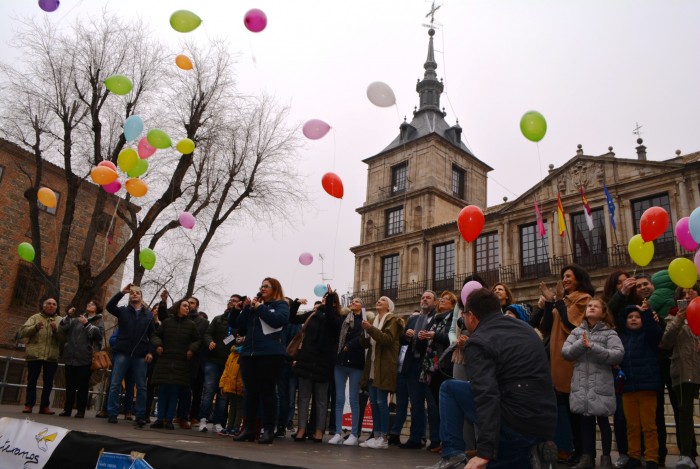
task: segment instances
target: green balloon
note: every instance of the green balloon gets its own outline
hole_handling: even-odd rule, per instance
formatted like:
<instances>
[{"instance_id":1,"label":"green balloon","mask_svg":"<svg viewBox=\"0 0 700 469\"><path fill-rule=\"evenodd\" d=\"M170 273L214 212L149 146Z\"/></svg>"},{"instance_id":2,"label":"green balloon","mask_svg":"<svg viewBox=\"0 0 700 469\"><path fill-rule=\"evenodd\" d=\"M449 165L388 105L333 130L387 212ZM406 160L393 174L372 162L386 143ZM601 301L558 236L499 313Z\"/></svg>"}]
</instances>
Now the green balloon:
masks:
<instances>
[{"instance_id":1,"label":"green balloon","mask_svg":"<svg viewBox=\"0 0 700 469\"><path fill-rule=\"evenodd\" d=\"M18 245L18 254L21 259L31 263L35 257L35 251L33 247L29 242L23 242Z\"/></svg>"},{"instance_id":2,"label":"green balloon","mask_svg":"<svg viewBox=\"0 0 700 469\"><path fill-rule=\"evenodd\" d=\"M149 270L153 269L156 262L156 255L154 251L149 248L145 248L140 251L139 258L140 263L145 269Z\"/></svg>"},{"instance_id":3,"label":"green balloon","mask_svg":"<svg viewBox=\"0 0 700 469\"><path fill-rule=\"evenodd\" d=\"M163 131L159 129L153 129L148 132L147 136L147 140L149 144L155 148L160 149L164 149L168 148L172 145L170 137Z\"/></svg>"},{"instance_id":4,"label":"green balloon","mask_svg":"<svg viewBox=\"0 0 700 469\"><path fill-rule=\"evenodd\" d=\"M547 129L547 124L543 115L536 111L527 111L522 117L520 123L520 128L523 135L529 140L535 142L539 142L545 136Z\"/></svg>"},{"instance_id":5,"label":"green balloon","mask_svg":"<svg viewBox=\"0 0 700 469\"><path fill-rule=\"evenodd\" d=\"M201 18L191 11L185 10L178 10L171 14L170 21L171 27L177 31L183 33L187 33L196 29L202 22Z\"/></svg>"},{"instance_id":6,"label":"green balloon","mask_svg":"<svg viewBox=\"0 0 700 469\"><path fill-rule=\"evenodd\" d=\"M139 177L145 173L148 169L148 164L147 160L143 159L138 159L135 166L130 170L127 173L128 176L133 178L135 177Z\"/></svg>"},{"instance_id":7,"label":"green balloon","mask_svg":"<svg viewBox=\"0 0 700 469\"><path fill-rule=\"evenodd\" d=\"M112 75L104 80L105 85L109 91L117 95L125 95L129 93L132 89L132 84L131 80L127 77L122 75Z\"/></svg>"}]
</instances>

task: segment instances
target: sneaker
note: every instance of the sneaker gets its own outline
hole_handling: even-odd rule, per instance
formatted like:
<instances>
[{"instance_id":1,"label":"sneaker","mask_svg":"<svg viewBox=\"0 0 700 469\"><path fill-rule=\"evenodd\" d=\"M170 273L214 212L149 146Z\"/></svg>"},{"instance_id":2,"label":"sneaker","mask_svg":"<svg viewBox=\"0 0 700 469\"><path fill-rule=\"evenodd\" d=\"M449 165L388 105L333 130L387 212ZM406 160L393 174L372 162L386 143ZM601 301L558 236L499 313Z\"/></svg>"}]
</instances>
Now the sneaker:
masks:
<instances>
[{"instance_id":1,"label":"sneaker","mask_svg":"<svg viewBox=\"0 0 700 469\"><path fill-rule=\"evenodd\" d=\"M449 457L443 458L436 464L427 469L455 469L463 467L467 462L467 457L463 454L457 454Z\"/></svg>"},{"instance_id":2,"label":"sneaker","mask_svg":"<svg viewBox=\"0 0 700 469\"><path fill-rule=\"evenodd\" d=\"M202 432L206 432L208 431L206 418L202 418L199 422L198 429L198 431Z\"/></svg>"},{"instance_id":3,"label":"sneaker","mask_svg":"<svg viewBox=\"0 0 700 469\"><path fill-rule=\"evenodd\" d=\"M677 462L675 467L678 469L694 469L695 465L691 459L687 456L679 456L679 458Z\"/></svg>"},{"instance_id":4,"label":"sneaker","mask_svg":"<svg viewBox=\"0 0 700 469\"><path fill-rule=\"evenodd\" d=\"M346 438L342 444L346 446L357 446L359 443L358 437L354 435L350 434L347 439Z\"/></svg>"},{"instance_id":5,"label":"sneaker","mask_svg":"<svg viewBox=\"0 0 700 469\"><path fill-rule=\"evenodd\" d=\"M360 444L358 445L361 447L370 447L372 446L369 446L374 444L375 438L371 437L373 438L368 438L367 440Z\"/></svg>"},{"instance_id":6,"label":"sneaker","mask_svg":"<svg viewBox=\"0 0 700 469\"><path fill-rule=\"evenodd\" d=\"M217 433L221 432L223 430L223 426L219 424L215 424L213 428L213 431Z\"/></svg>"},{"instance_id":7,"label":"sneaker","mask_svg":"<svg viewBox=\"0 0 700 469\"><path fill-rule=\"evenodd\" d=\"M222 428L222 430L217 432L217 435L222 436L231 436L232 434L231 430L227 428Z\"/></svg>"},{"instance_id":8,"label":"sneaker","mask_svg":"<svg viewBox=\"0 0 700 469\"><path fill-rule=\"evenodd\" d=\"M343 443L343 438L341 434L337 433L328 441L328 444L335 445L337 445Z\"/></svg>"},{"instance_id":9,"label":"sneaker","mask_svg":"<svg viewBox=\"0 0 700 469\"><path fill-rule=\"evenodd\" d=\"M382 437L378 437L380 438L375 438L374 441L371 446L367 446L373 449L387 449L388 447L388 442Z\"/></svg>"},{"instance_id":10,"label":"sneaker","mask_svg":"<svg viewBox=\"0 0 700 469\"><path fill-rule=\"evenodd\" d=\"M629 457L625 454L620 454L614 466L617 468L622 468L629 461Z\"/></svg>"},{"instance_id":11,"label":"sneaker","mask_svg":"<svg viewBox=\"0 0 700 469\"><path fill-rule=\"evenodd\" d=\"M118 423L118 419L117 416L109 416L107 421L112 424L116 424Z\"/></svg>"}]
</instances>

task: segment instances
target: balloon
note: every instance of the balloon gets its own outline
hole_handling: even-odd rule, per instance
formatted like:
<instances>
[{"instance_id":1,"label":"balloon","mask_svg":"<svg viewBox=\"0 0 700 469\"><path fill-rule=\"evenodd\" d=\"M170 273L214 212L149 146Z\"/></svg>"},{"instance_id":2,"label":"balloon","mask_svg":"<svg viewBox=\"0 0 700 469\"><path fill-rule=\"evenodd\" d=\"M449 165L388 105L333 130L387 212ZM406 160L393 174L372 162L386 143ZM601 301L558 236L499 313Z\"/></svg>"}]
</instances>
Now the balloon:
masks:
<instances>
[{"instance_id":1,"label":"balloon","mask_svg":"<svg viewBox=\"0 0 700 469\"><path fill-rule=\"evenodd\" d=\"M118 170L117 169L116 165L110 161L105 160L103 161L99 162L97 166L106 167L111 169L114 171Z\"/></svg>"},{"instance_id":2,"label":"balloon","mask_svg":"<svg viewBox=\"0 0 700 469\"><path fill-rule=\"evenodd\" d=\"M317 284L314 288L314 294L319 297L323 297L323 296L327 291L327 285L323 284Z\"/></svg>"},{"instance_id":3,"label":"balloon","mask_svg":"<svg viewBox=\"0 0 700 469\"><path fill-rule=\"evenodd\" d=\"M689 218L689 229L693 239L698 243L700 243L700 206L699 208L694 209Z\"/></svg>"},{"instance_id":4,"label":"balloon","mask_svg":"<svg viewBox=\"0 0 700 469\"><path fill-rule=\"evenodd\" d=\"M187 33L196 29L202 22L201 18L191 11L185 10L179 10L172 13L170 20L170 25L175 30L182 33Z\"/></svg>"},{"instance_id":5,"label":"balloon","mask_svg":"<svg viewBox=\"0 0 700 469\"><path fill-rule=\"evenodd\" d=\"M147 136L147 140L149 144L153 147L157 149L163 149L168 148L172 145L170 137L163 131L159 129L153 129L148 132Z\"/></svg>"},{"instance_id":6,"label":"balloon","mask_svg":"<svg viewBox=\"0 0 700 469\"><path fill-rule=\"evenodd\" d=\"M322 185L325 191L330 195L336 198L342 199L344 192L343 184L340 178L335 173L329 172L324 174L322 178Z\"/></svg>"},{"instance_id":7,"label":"balloon","mask_svg":"<svg viewBox=\"0 0 700 469\"><path fill-rule=\"evenodd\" d=\"M669 215L664 208L655 206L647 209L642 215L640 219L640 233L645 242L656 240L658 238L666 231L669 223Z\"/></svg>"},{"instance_id":8,"label":"balloon","mask_svg":"<svg viewBox=\"0 0 700 469\"><path fill-rule=\"evenodd\" d=\"M129 93L132 89L132 83L130 79L125 76L121 75L112 75L104 80L105 85L109 91L117 95L125 95Z\"/></svg>"},{"instance_id":9,"label":"balloon","mask_svg":"<svg viewBox=\"0 0 700 469\"><path fill-rule=\"evenodd\" d=\"M694 263L686 258L675 258L669 265L668 269L671 280L677 285L683 288L691 288L696 284L698 277L698 272Z\"/></svg>"},{"instance_id":10,"label":"balloon","mask_svg":"<svg viewBox=\"0 0 700 469\"><path fill-rule=\"evenodd\" d=\"M144 129L144 125L143 121L140 117L136 115L132 115L125 120L123 127L123 131L126 141L133 141L137 139Z\"/></svg>"},{"instance_id":11,"label":"balloon","mask_svg":"<svg viewBox=\"0 0 700 469\"><path fill-rule=\"evenodd\" d=\"M118 177L117 172L108 167L104 166L97 166L91 170L91 177L94 182L100 185L108 184L115 181Z\"/></svg>"},{"instance_id":12,"label":"balloon","mask_svg":"<svg viewBox=\"0 0 700 469\"><path fill-rule=\"evenodd\" d=\"M39 201L45 206L49 208L53 208L57 206L57 201L55 193L50 188L43 187L38 190L37 195Z\"/></svg>"},{"instance_id":13,"label":"balloon","mask_svg":"<svg viewBox=\"0 0 700 469\"><path fill-rule=\"evenodd\" d=\"M190 229L191 229L195 226L196 220L194 216L190 213L185 211L180 214L178 219L180 224L183 228Z\"/></svg>"},{"instance_id":14,"label":"balloon","mask_svg":"<svg viewBox=\"0 0 700 469\"><path fill-rule=\"evenodd\" d=\"M540 113L533 110L525 113L520 120L520 128L523 135L529 140L535 142L539 142L545 136L547 129L547 124L544 116Z\"/></svg>"},{"instance_id":15,"label":"balloon","mask_svg":"<svg viewBox=\"0 0 700 469\"><path fill-rule=\"evenodd\" d=\"M267 24L267 18L266 14L262 11L258 9L251 9L245 14L244 19L244 24L247 29L254 33L260 32L264 30Z\"/></svg>"},{"instance_id":16,"label":"balloon","mask_svg":"<svg viewBox=\"0 0 700 469\"><path fill-rule=\"evenodd\" d=\"M130 171L126 172L129 177L139 177L143 175L148 169L148 161L144 159L138 159L136 164Z\"/></svg>"},{"instance_id":17,"label":"balloon","mask_svg":"<svg viewBox=\"0 0 700 469\"><path fill-rule=\"evenodd\" d=\"M125 184L127 192L134 197L141 197L147 194L147 186L145 182L138 178L131 178L126 181Z\"/></svg>"},{"instance_id":18,"label":"balloon","mask_svg":"<svg viewBox=\"0 0 700 469\"><path fill-rule=\"evenodd\" d=\"M313 261L313 256L311 253L305 252L299 255L299 261L302 265L306 266L310 265Z\"/></svg>"},{"instance_id":19,"label":"balloon","mask_svg":"<svg viewBox=\"0 0 700 469\"><path fill-rule=\"evenodd\" d=\"M187 155L193 153L195 149L195 144L192 140L188 138L184 138L177 143L176 148L181 154Z\"/></svg>"},{"instance_id":20,"label":"balloon","mask_svg":"<svg viewBox=\"0 0 700 469\"><path fill-rule=\"evenodd\" d=\"M156 262L156 255L154 251L149 248L145 248L140 251L139 256L139 262L145 269L149 270L153 269Z\"/></svg>"},{"instance_id":21,"label":"balloon","mask_svg":"<svg viewBox=\"0 0 700 469\"><path fill-rule=\"evenodd\" d=\"M686 319L690 328L694 335L700 335L700 297L695 297L689 304L686 310Z\"/></svg>"},{"instance_id":22,"label":"balloon","mask_svg":"<svg viewBox=\"0 0 700 469\"><path fill-rule=\"evenodd\" d=\"M393 90L385 83L377 81L370 84L367 89L367 96L371 103L379 107L389 107L397 103Z\"/></svg>"},{"instance_id":23,"label":"balloon","mask_svg":"<svg viewBox=\"0 0 700 469\"><path fill-rule=\"evenodd\" d=\"M193 64L189 57L181 54L176 56L175 62L178 67L183 70L190 70L193 68Z\"/></svg>"},{"instance_id":24,"label":"balloon","mask_svg":"<svg viewBox=\"0 0 700 469\"><path fill-rule=\"evenodd\" d=\"M43 11L48 12L52 12L56 10L59 6L61 1L57 0L39 0L38 2L39 6Z\"/></svg>"},{"instance_id":25,"label":"balloon","mask_svg":"<svg viewBox=\"0 0 700 469\"><path fill-rule=\"evenodd\" d=\"M18 245L17 251L18 249L18 254L21 259L31 263L35 257L35 251L33 247L29 242L23 242Z\"/></svg>"},{"instance_id":26,"label":"balloon","mask_svg":"<svg viewBox=\"0 0 700 469\"><path fill-rule=\"evenodd\" d=\"M485 218L481 209L475 205L468 205L461 210L458 216L458 228L463 238L468 242L472 242L480 235L485 223Z\"/></svg>"},{"instance_id":27,"label":"balloon","mask_svg":"<svg viewBox=\"0 0 700 469\"><path fill-rule=\"evenodd\" d=\"M675 227L675 233L678 241L681 246L688 251L692 251L698 248L698 243L694 240L690 231L689 224L690 217L684 217L679 219Z\"/></svg>"},{"instance_id":28,"label":"balloon","mask_svg":"<svg viewBox=\"0 0 700 469\"><path fill-rule=\"evenodd\" d=\"M653 242L645 242L639 233L630 238L628 245L628 252L631 258L638 266L643 267L649 264L654 255L654 246Z\"/></svg>"},{"instance_id":29,"label":"balloon","mask_svg":"<svg viewBox=\"0 0 700 469\"><path fill-rule=\"evenodd\" d=\"M472 280L468 282L462 287L461 294L462 303L466 306L468 297L473 291L483 288L483 286L477 281Z\"/></svg>"},{"instance_id":30,"label":"balloon","mask_svg":"<svg viewBox=\"0 0 700 469\"><path fill-rule=\"evenodd\" d=\"M328 124L321 120L313 119L306 122L303 127L303 135L312 140L316 140L321 138L327 134L331 127Z\"/></svg>"},{"instance_id":31,"label":"balloon","mask_svg":"<svg viewBox=\"0 0 700 469\"><path fill-rule=\"evenodd\" d=\"M700 250L696 252L694 258L694 263L697 269L699 274L700 274Z\"/></svg>"},{"instance_id":32,"label":"balloon","mask_svg":"<svg viewBox=\"0 0 700 469\"><path fill-rule=\"evenodd\" d=\"M126 148L120 152L118 156L117 163L119 167L122 171L127 173L133 169L138 164L139 158L137 152L131 148Z\"/></svg>"},{"instance_id":33,"label":"balloon","mask_svg":"<svg viewBox=\"0 0 700 469\"><path fill-rule=\"evenodd\" d=\"M147 137L143 137L138 144L138 154L141 159L146 159L153 155L156 151L156 148L149 144Z\"/></svg>"},{"instance_id":34,"label":"balloon","mask_svg":"<svg viewBox=\"0 0 700 469\"><path fill-rule=\"evenodd\" d=\"M118 179L113 182L108 184L102 185L102 188L107 192L111 194L114 194L118 192L122 188L122 184Z\"/></svg>"}]
</instances>

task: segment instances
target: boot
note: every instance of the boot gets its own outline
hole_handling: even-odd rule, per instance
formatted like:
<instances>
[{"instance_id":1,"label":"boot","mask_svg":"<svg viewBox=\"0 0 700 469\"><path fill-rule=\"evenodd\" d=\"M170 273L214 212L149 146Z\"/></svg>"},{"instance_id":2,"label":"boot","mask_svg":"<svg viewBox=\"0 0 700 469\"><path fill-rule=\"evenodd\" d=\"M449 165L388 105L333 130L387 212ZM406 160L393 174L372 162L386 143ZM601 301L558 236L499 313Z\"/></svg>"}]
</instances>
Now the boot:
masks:
<instances>
[{"instance_id":1,"label":"boot","mask_svg":"<svg viewBox=\"0 0 700 469\"><path fill-rule=\"evenodd\" d=\"M613 467L611 458L609 455L607 456L604 455L600 457L600 461L599 468L602 469L612 469Z\"/></svg>"},{"instance_id":2,"label":"boot","mask_svg":"<svg viewBox=\"0 0 700 469\"><path fill-rule=\"evenodd\" d=\"M591 455L586 454L582 454L580 459L578 463L574 467L573 465L573 469L593 469L595 466L592 458Z\"/></svg>"},{"instance_id":3,"label":"boot","mask_svg":"<svg viewBox=\"0 0 700 469\"><path fill-rule=\"evenodd\" d=\"M258 441L259 444L272 444L274 440L274 433L272 429L266 428L265 428L261 436Z\"/></svg>"},{"instance_id":4,"label":"boot","mask_svg":"<svg viewBox=\"0 0 700 469\"><path fill-rule=\"evenodd\" d=\"M245 441L249 441L251 442L255 440L255 434L253 430L249 428L246 427L243 431L241 431L238 435L233 437L233 440L239 442Z\"/></svg>"}]
</instances>

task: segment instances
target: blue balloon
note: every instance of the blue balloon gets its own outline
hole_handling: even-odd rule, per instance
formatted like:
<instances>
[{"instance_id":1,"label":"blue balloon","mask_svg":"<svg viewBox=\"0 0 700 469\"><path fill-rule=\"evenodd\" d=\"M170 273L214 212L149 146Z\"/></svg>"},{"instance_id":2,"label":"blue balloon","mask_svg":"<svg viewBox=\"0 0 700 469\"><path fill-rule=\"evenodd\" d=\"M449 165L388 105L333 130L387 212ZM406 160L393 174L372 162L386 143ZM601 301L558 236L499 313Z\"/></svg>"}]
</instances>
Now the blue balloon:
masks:
<instances>
[{"instance_id":1,"label":"blue balloon","mask_svg":"<svg viewBox=\"0 0 700 469\"><path fill-rule=\"evenodd\" d=\"M692 237L696 242L700 243L700 206L694 209L689 218L688 226Z\"/></svg>"},{"instance_id":2,"label":"blue balloon","mask_svg":"<svg viewBox=\"0 0 700 469\"><path fill-rule=\"evenodd\" d=\"M317 284L314 288L314 294L319 297L323 297L323 296L327 291L327 285L323 284Z\"/></svg>"},{"instance_id":3,"label":"blue balloon","mask_svg":"<svg viewBox=\"0 0 700 469\"><path fill-rule=\"evenodd\" d=\"M133 141L137 139L143 131L144 127L143 121L140 117L136 115L132 115L124 121L123 130L124 136L127 141Z\"/></svg>"}]
</instances>

